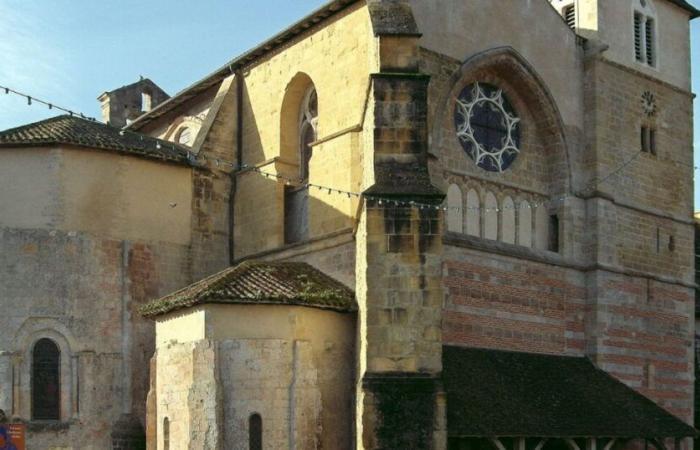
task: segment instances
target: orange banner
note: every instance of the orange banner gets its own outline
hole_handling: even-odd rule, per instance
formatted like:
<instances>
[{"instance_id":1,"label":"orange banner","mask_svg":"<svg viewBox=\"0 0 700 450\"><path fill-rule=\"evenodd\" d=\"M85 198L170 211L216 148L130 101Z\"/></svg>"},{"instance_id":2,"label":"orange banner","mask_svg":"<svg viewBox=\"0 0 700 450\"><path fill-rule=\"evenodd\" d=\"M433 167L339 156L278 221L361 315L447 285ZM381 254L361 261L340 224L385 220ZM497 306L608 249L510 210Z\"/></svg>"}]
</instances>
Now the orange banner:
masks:
<instances>
[{"instance_id":1,"label":"orange banner","mask_svg":"<svg viewBox=\"0 0 700 450\"><path fill-rule=\"evenodd\" d=\"M0 450L26 450L25 440L26 428L25 424L2 424L0 427Z\"/></svg>"}]
</instances>

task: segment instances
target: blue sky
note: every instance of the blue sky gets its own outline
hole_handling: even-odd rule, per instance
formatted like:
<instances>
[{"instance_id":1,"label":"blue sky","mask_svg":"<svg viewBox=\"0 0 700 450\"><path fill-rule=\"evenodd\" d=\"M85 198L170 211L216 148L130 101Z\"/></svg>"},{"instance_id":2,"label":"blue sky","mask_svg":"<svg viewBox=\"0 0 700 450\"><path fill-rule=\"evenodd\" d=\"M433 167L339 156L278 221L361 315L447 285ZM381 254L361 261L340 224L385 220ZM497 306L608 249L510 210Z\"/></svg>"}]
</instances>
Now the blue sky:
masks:
<instances>
[{"instance_id":1,"label":"blue sky","mask_svg":"<svg viewBox=\"0 0 700 450\"><path fill-rule=\"evenodd\" d=\"M113 1L75 0L0 0L0 84L84 113L99 118L99 105L96 99L102 92L136 81L140 75L149 77L167 92L173 94L216 69L232 58L264 40L323 4L325 0L202 0L199 5L184 0L127 0ZM17 97L0 94L0 130L50 117L56 114L39 105L27 106L26 101ZM692 22L693 91L700 94L700 18ZM700 149L700 100L695 101L695 144L696 160ZM696 210L700 210L700 182L696 188ZM689 0L695 6L700 8L700 0Z\"/></svg>"}]
</instances>

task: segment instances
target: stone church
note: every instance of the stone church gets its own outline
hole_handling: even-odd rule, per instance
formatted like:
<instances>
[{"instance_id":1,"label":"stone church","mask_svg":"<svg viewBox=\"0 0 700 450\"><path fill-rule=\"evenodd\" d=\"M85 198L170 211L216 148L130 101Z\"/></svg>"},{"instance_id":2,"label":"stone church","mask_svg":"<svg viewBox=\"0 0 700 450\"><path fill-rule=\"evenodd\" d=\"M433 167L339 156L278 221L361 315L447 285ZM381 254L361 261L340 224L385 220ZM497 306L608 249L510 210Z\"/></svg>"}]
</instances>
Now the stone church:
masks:
<instances>
[{"instance_id":1,"label":"stone church","mask_svg":"<svg viewBox=\"0 0 700 450\"><path fill-rule=\"evenodd\" d=\"M28 449L120 449L340 449L561 450L692 449L693 428L695 303L692 118L689 21L700 13L684 0L335 0L170 98L147 78L99 96L106 125L66 115L0 133L0 333L0 410L28 427Z\"/></svg>"}]
</instances>

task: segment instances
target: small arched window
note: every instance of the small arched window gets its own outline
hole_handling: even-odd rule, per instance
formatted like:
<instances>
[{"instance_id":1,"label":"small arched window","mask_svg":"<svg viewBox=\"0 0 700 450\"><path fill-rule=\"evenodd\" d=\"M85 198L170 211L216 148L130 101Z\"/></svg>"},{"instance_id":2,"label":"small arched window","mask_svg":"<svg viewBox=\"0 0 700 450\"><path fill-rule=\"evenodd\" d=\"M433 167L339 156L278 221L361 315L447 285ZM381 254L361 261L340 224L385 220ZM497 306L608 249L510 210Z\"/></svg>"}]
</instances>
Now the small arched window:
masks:
<instances>
[{"instance_id":1,"label":"small arched window","mask_svg":"<svg viewBox=\"0 0 700 450\"><path fill-rule=\"evenodd\" d=\"M182 127L177 133L176 138L176 142L179 144L186 145L190 145L192 137L192 133L190 128L186 127Z\"/></svg>"},{"instance_id":2,"label":"small arched window","mask_svg":"<svg viewBox=\"0 0 700 450\"><path fill-rule=\"evenodd\" d=\"M249 450L262 450L262 435L263 431L262 424L262 419L260 415L256 413L251 415L249 419Z\"/></svg>"},{"instance_id":3,"label":"small arched window","mask_svg":"<svg viewBox=\"0 0 700 450\"><path fill-rule=\"evenodd\" d=\"M169 450L170 448L170 424L169 417L168 419L167 417L163 419L163 449L165 450Z\"/></svg>"},{"instance_id":4,"label":"small arched window","mask_svg":"<svg viewBox=\"0 0 700 450\"><path fill-rule=\"evenodd\" d=\"M141 101L142 111L147 112L151 110L152 108L152 95L150 91L143 91L141 95Z\"/></svg>"},{"instance_id":5,"label":"small arched window","mask_svg":"<svg viewBox=\"0 0 700 450\"><path fill-rule=\"evenodd\" d=\"M56 421L60 420L60 350L55 342L47 338L43 338L36 342L32 351L31 384L31 390L32 420L47 420Z\"/></svg>"}]
</instances>

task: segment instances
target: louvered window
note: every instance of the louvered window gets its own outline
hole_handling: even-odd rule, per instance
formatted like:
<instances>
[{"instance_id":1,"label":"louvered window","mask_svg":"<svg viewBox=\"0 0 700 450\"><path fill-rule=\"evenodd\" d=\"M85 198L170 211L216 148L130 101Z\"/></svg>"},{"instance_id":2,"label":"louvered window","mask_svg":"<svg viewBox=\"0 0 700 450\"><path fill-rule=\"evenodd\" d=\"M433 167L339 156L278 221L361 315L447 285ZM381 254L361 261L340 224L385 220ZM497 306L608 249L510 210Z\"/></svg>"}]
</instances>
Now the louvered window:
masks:
<instances>
[{"instance_id":1,"label":"louvered window","mask_svg":"<svg viewBox=\"0 0 700 450\"><path fill-rule=\"evenodd\" d=\"M635 13L634 18L634 32L635 56L637 61L643 62L642 39L642 27L643 17L640 13Z\"/></svg>"},{"instance_id":2,"label":"louvered window","mask_svg":"<svg viewBox=\"0 0 700 450\"><path fill-rule=\"evenodd\" d=\"M564 10L564 18L567 24L571 29L575 29L576 25L576 9L574 4L567 6Z\"/></svg>"},{"instance_id":3,"label":"louvered window","mask_svg":"<svg viewBox=\"0 0 700 450\"><path fill-rule=\"evenodd\" d=\"M647 64L653 66L655 63L654 35L654 19L650 18L646 18L645 29L646 60Z\"/></svg>"}]
</instances>

